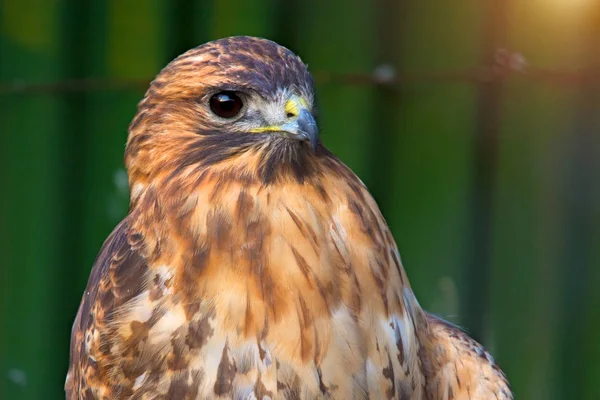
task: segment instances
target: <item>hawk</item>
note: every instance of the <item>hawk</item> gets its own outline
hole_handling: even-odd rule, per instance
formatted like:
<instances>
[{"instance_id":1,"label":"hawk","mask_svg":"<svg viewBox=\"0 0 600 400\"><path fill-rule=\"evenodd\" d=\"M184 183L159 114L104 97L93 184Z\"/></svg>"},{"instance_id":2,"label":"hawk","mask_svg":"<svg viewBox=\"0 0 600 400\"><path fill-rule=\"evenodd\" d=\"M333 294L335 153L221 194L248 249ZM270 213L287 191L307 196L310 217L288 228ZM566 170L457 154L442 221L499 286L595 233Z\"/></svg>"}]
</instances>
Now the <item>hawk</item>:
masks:
<instances>
[{"instance_id":1,"label":"hawk","mask_svg":"<svg viewBox=\"0 0 600 400\"><path fill-rule=\"evenodd\" d=\"M183 54L164 68L150 85L129 128L125 159L130 185L130 212L105 241L95 262L72 330L70 366L65 387L69 399L513 399L507 380L490 355L461 330L422 310L412 292L393 237L376 203L358 177L324 147L318 137L312 79L304 63L291 51L270 41L251 37L230 37L205 44Z\"/></svg>"}]
</instances>

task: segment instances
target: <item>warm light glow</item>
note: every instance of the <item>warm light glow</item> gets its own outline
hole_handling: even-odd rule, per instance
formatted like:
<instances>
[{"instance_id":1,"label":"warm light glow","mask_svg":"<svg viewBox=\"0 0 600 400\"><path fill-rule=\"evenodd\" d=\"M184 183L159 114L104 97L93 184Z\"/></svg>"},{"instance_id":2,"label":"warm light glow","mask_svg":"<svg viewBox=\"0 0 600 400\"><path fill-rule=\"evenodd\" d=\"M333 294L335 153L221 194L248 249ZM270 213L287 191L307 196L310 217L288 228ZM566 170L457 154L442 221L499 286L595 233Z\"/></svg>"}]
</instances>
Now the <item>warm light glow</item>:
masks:
<instances>
[{"instance_id":1,"label":"warm light glow","mask_svg":"<svg viewBox=\"0 0 600 400\"><path fill-rule=\"evenodd\" d=\"M591 11L597 4L598 0L521 0L530 7L534 8L540 15L549 16L558 24L561 19L563 23L572 24L586 17L586 13Z\"/></svg>"},{"instance_id":2,"label":"warm light glow","mask_svg":"<svg viewBox=\"0 0 600 400\"><path fill-rule=\"evenodd\" d=\"M545 0L541 2L546 2L548 6L550 6L567 11L568 10L582 10L589 7L590 5L595 4L596 0Z\"/></svg>"}]
</instances>

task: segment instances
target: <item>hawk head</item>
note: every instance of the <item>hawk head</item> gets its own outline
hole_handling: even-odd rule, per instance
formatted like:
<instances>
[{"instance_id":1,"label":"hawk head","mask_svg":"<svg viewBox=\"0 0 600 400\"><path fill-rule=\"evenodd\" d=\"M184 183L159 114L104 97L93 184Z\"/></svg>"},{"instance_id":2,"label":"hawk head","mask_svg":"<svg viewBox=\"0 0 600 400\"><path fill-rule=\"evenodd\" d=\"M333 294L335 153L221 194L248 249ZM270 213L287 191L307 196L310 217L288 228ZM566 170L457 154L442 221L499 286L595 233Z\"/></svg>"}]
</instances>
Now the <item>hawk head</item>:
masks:
<instances>
[{"instance_id":1,"label":"hawk head","mask_svg":"<svg viewBox=\"0 0 600 400\"><path fill-rule=\"evenodd\" d=\"M319 158L330 156L318 141L318 131L314 116L314 100L312 79L305 64L289 50L269 40L242 36L227 38L208 43L186 52L166 66L151 84L130 127L126 156L133 199L149 182L217 171L228 172L248 180L257 180L267 184L283 179L305 180L318 171L316 164Z\"/></svg>"}]
</instances>

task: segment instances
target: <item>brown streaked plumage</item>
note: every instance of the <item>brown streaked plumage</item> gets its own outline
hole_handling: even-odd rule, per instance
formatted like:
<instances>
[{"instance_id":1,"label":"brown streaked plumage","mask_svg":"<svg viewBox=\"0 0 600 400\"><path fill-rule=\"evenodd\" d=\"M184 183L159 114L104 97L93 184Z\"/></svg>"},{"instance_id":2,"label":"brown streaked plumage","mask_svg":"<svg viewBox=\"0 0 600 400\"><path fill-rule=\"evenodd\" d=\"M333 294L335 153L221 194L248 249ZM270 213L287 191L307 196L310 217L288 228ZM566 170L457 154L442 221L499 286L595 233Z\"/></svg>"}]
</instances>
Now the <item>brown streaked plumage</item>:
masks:
<instances>
[{"instance_id":1,"label":"brown streaked plumage","mask_svg":"<svg viewBox=\"0 0 600 400\"><path fill-rule=\"evenodd\" d=\"M268 40L238 36L205 44L175 59L152 82L131 124L125 159L130 181L131 211L107 239L95 263L72 331L70 367L65 387L68 399L301 399L513 399L507 381L487 352L460 330L422 311L413 295L392 236L373 198L357 177L317 141L311 77L302 61L288 50ZM244 105L235 116L219 117L222 109L212 107L216 97L231 115L236 98Z\"/></svg>"}]
</instances>

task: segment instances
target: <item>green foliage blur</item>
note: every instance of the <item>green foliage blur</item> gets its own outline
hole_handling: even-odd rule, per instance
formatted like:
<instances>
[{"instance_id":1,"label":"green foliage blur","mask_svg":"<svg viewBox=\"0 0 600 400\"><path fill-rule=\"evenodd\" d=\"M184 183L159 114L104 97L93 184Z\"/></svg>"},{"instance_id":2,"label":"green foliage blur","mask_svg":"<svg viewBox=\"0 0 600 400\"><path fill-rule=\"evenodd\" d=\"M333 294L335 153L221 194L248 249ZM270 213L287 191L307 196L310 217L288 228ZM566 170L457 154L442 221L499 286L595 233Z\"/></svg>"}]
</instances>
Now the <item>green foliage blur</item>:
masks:
<instances>
[{"instance_id":1,"label":"green foliage blur","mask_svg":"<svg viewBox=\"0 0 600 400\"><path fill-rule=\"evenodd\" d=\"M509 377L518 399L600 399L600 339L600 163L600 86L598 79L585 82L527 77L534 68L570 72L600 67L600 2L593 0L318 0L300 1L252 0L208 1L192 0L0 0L0 369L0 399L64 399L63 385L68 363L70 330L94 258L105 238L128 210L127 178L122 160L127 128L147 83L169 60L190 48L220 37L241 34L266 37L290 48L302 57L316 76L322 141L361 177L373 193L393 231L414 290L423 307L465 328L489 348ZM434 71L476 71L501 47L520 53L518 71L498 83L462 79L420 79L393 86L356 78L378 72L390 75ZM490 12L502 2L505 12L499 41L489 40ZM482 135L492 137L489 147L477 146Z\"/></svg>"}]
</instances>

